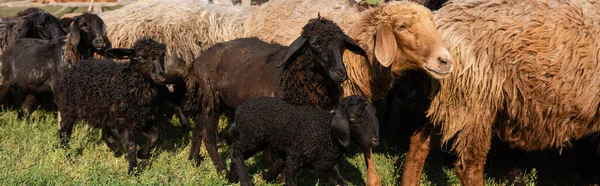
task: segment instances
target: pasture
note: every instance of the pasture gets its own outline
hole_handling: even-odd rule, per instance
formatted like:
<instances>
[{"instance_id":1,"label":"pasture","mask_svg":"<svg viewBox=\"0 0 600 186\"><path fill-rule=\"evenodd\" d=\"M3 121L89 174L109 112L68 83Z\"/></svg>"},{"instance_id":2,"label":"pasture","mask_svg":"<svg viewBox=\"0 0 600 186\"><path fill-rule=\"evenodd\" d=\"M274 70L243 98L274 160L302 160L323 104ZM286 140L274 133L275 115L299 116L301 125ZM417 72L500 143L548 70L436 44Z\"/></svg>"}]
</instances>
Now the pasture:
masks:
<instances>
[{"instance_id":1,"label":"pasture","mask_svg":"<svg viewBox=\"0 0 600 186\"><path fill-rule=\"evenodd\" d=\"M182 126L175 115L167 122L158 124L159 135L158 144L152 151L152 158L139 161L141 169L137 174L127 175L127 160L125 156L115 157L102 139L100 130L87 127L84 122L77 124L73 131L69 149L61 149L58 131L56 113L42 109L35 111L30 123L17 117L17 112L15 108L0 107L0 185L229 185L224 173L218 174L203 145L201 149L202 160L198 166L188 159L192 138L191 130ZM530 152L514 150L495 140L485 166L485 185L600 185L600 150L598 136L574 142L573 148L558 150L554 149ZM381 143L374 150L376 166L382 185L398 185L402 179L403 163L407 152L410 135L423 124L416 117L421 117L423 113L412 113L392 108L392 118L380 118ZM429 155L421 179L420 185L461 185L453 165L455 152L449 151L451 144L444 144L440 147L432 147L432 151ZM359 147L354 145L341 163L340 171L349 185L365 185L366 169L362 153ZM261 173L267 169L267 163L260 153L246 161L255 185L284 185L278 181L268 183L262 180ZM86 7L71 7L47 6L42 8L58 17L64 14L85 11ZM223 141L218 141L219 153L228 169L230 164L229 146ZM299 179L299 185L319 185L309 172L303 172ZM24 9L0 7L0 16L10 16ZM221 116L219 122L220 133L228 128L228 118ZM101 7L105 11L116 9L121 6Z\"/></svg>"}]
</instances>

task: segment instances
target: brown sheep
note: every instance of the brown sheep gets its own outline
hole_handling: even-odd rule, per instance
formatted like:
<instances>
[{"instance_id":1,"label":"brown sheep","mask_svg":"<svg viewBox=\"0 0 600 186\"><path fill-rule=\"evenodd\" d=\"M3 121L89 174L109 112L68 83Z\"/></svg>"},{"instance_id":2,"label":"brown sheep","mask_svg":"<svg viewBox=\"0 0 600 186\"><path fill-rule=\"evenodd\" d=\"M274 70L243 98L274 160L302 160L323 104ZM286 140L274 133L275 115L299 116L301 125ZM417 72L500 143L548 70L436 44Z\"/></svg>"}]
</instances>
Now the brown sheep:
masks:
<instances>
[{"instance_id":1,"label":"brown sheep","mask_svg":"<svg viewBox=\"0 0 600 186\"><path fill-rule=\"evenodd\" d=\"M526 0L477 0L465 2L453 2L440 9L436 16L436 24L442 37L451 49L457 72L446 79L440 80L440 91L433 99L428 114L431 124L413 135L409 152L406 157L402 185L417 185L430 147L435 141L432 137L431 127L440 127L442 131L442 142L445 143L452 139L452 147L457 154L456 170L462 185L484 185L483 175L484 167L493 136L497 135L504 142L512 147L530 151L551 148L563 149L570 147L570 142L600 132L600 68L598 61L600 46L600 20L599 9L586 2L577 0L573 1L557 0L546 1Z\"/></svg>"}]
</instances>

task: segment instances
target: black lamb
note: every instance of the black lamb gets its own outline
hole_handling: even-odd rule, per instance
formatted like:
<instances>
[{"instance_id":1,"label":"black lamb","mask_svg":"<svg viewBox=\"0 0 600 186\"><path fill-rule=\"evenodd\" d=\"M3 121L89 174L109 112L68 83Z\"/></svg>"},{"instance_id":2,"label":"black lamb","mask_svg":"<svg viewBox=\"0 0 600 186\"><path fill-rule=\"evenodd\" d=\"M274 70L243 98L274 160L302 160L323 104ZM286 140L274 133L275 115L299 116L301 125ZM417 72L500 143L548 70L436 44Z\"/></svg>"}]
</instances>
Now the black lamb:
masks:
<instances>
[{"instance_id":1,"label":"black lamb","mask_svg":"<svg viewBox=\"0 0 600 186\"><path fill-rule=\"evenodd\" d=\"M63 70L67 68L75 62L81 59L91 59L94 53L104 50L111 46L107 38L105 32L106 27L100 17L94 14L87 13L76 17L70 27L71 32L66 36L61 37L50 40L24 38L16 41L8 47L0 59L2 64L0 67L2 78L0 85L0 100L10 93L11 89L18 89L26 95L22 106L26 111L27 120L30 120L30 116L33 111L36 100L43 95L52 94L53 82Z\"/></svg>"},{"instance_id":2,"label":"black lamb","mask_svg":"<svg viewBox=\"0 0 600 186\"><path fill-rule=\"evenodd\" d=\"M315 174L323 175L327 173L336 177L334 181L341 186L346 184L335 166L342 158L351 139L365 146L375 147L379 142L378 129L379 125L375 113L375 108L366 98L359 96L349 96L342 101L332 114L330 111L308 106L299 106L288 103L277 98L256 98L248 100L238 107L235 114L235 125L230 129L234 139L231 149L232 157L231 165L229 174L230 182L237 182L238 178L242 185L251 185L251 181L244 163L246 159L268 146L280 153L284 154L286 185L296 185L296 177L300 169L305 168L312 169Z\"/></svg>"},{"instance_id":3,"label":"black lamb","mask_svg":"<svg viewBox=\"0 0 600 186\"><path fill-rule=\"evenodd\" d=\"M158 134L155 123L159 115L159 108L164 99L161 93L164 92L164 59L166 48L164 44L158 43L150 39L140 39L135 42L133 48L115 48L106 50L106 54L118 58L130 58L129 63L119 63L106 59L93 59L80 61L64 72L62 78L57 82L56 101L62 120L60 124L60 136L63 146L67 148L74 124L81 120L85 120L92 127L102 129L102 136L107 145L117 156L121 156L121 146L116 140L113 130L117 132L126 148L129 165L128 170L130 174L137 165L136 152L136 143L134 137L134 132L140 132L148 138L147 144L137 153L137 157L141 159L149 158L151 150L157 142Z\"/></svg>"},{"instance_id":4,"label":"black lamb","mask_svg":"<svg viewBox=\"0 0 600 186\"><path fill-rule=\"evenodd\" d=\"M319 16L311 20L303 28L302 34L288 47L276 44L270 44L255 38L243 38L217 44L203 52L200 57L196 58L187 80L188 99L184 110L197 113L189 159L199 160L199 148L203 139L208 152L218 171L224 171L225 167L218 154L216 143L219 115L228 110L234 110L247 99L259 97L277 97L297 105L312 105L327 109L333 109L340 99L340 85L347 77L342 55L346 48L357 54L366 55L363 50L333 22Z\"/></svg>"}]
</instances>

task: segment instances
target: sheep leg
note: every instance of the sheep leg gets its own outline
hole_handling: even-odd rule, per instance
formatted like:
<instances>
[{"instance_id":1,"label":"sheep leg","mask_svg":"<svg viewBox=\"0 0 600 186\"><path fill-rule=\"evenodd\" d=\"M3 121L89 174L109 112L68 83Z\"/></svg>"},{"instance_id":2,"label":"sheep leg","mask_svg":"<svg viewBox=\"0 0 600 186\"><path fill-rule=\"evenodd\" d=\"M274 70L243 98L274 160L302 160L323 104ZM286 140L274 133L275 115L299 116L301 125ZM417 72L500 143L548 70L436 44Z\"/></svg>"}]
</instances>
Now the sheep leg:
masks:
<instances>
[{"instance_id":1,"label":"sheep leg","mask_svg":"<svg viewBox=\"0 0 600 186\"><path fill-rule=\"evenodd\" d=\"M364 155L365 162L367 167L367 181L366 185L369 186L381 186L381 183L379 175L377 173L376 167L374 161L372 150L372 148L365 148L363 153Z\"/></svg>"},{"instance_id":2,"label":"sheep leg","mask_svg":"<svg viewBox=\"0 0 600 186\"><path fill-rule=\"evenodd\" d=\"M244 154L235 144L231 146L232 150L232 157L229 174L228 173L229 182L232 183L237 183L239 179L241 186L245 186L252 185L252 182L250 178L249 174L247 170L247 167L244 163Z\"/></svg>"},{"instance_id":3,"label":"sheep leg","mask_svg":"<svg viewBox=\"0 0 600 186\"><path fill-rule=\"evenodd\" d=\"M218 114L217 116L214 111L207 116L210 116L202 119L206 119L206 124L207 122L204 140L204 143L207 151L214 164L217 169L218 172L222 172L226 170L225 167L224 163L220 157L217 147L217 143L218 121Z\"/></svg>"},{"instance_id":4,"label":"sheep leg","mask_svg":"<svg viewBox=\"0 0 600 186\"><path fill-rule=\"evenodd\" d=\"M192 143L190 149L190 153L188 159L188 160L192 160L196 161L197 167L200 163L200 149L201 143L204 137L205 133L203 119L202 114L198 114L195 120L194 119L195 124L194 128L192 132L193 136L192 137Z\"/></svg>"},{"instance_id":5,"label":"sheep leg","mask_svg":"<svg viewBox=\"0 0 600 186\"><path fill-rule=\"evenodd\" d=\"M122 154L121 148L112 131L110 128L103 127L102 130L102 137L105 142L109 148L110 149L114 152L114 156L117 157L121 156Z\"/></svg>"},{"instance_id":6,"label":"sheep leg","mask_svg":"<svg viewBox=\"0 0 600 186\"><path fill-rule=\"evenodd\" d=\"M285 163L282 159L278 159L277 161L273 163L273 164L268 170L268 171L263 173L262 176L264 181L270 182L276 179L283 169L285 165Z\"/></svg>"},{"instance_id":7,"label":"sheep leg","mask_svg":"<svg viewBox=\"0 0 600 186\"><path fill-rule=\"evenodd\" d=\"M411 136L409 150L406 156L404 163L402 179L402 185L409 186L414 186L419 185L422 173L426 159L430 151L430 147L433 145L431 138L431 131L427 123L426 126L418 130Z\"/></svg>"},{"instance_id":8,"label":"sheep leg","mask_svg":"<svg viewBox=\"0 0 600 186\"><path fill-rule=\"evenodd\" d=\"M153 126L152 126L140 131L142 132L142 134L146 137L148 141L146 145L141 149L138 151L137 156L138 158L143 159L147 159L150 157L150 153L156 144L158 140L158 130Z\"/></svg>"},{"instance_id":9,"label":"sheep leg","mask_svg":"<svg viewBox=\"0 0 600 186\"><path fill-rule=\"evenodd\" d=\"M68 143L69 143L72 133L73 126L75 123L76 122L72 120L70 116L66 116L68 117L63 117L63 118L60 123L59 136L60 134L61 143L63 147L63 148L68 149L69 147Z\"/></svg>"},{"instance_id":10,"label":"sheep leg","mask_svg":"<svg viewBox=\"0 0 600 186\"><path fill-rule=\"evenodd\" d=\"M179 118L180 124L181 122L182 127L190 129L191 127L187 118L183 113L183 112L180 106L175 106L174 109L178 118Z\"/></svg>"},{"instance_id":11,"label":"sheep leg","mask_svg":"<svg viewBox=\"0 0 600 186\"><path fill-rule=\"evenodd\" d=\"M338 164L336 164L329 170L328 170L319 176L318 174L320 186L323 183L327 183L324 185L335 185L346 186L347 184L345 180L341 175L338 168Z\"/></svg>"},{"instance_id":12,"label":"sheep leg","mask_svg":"<svg viewBox=\"0 0 600 186\"><path fill-rule=\"evenodd\" d=\"M292 162L289 161L286 161L285 174L286 179L285 181L285 185L288 186L293 186L297 185L296 179L298 174L298 170L299 170L298 166L292 165L288 165Z\"/></svg>"},{"instance_id":13,"label":"sheep leg","mask_svg":"<svg viewBox=\"0 0 600 186\"><path fill-rule=\"evenodd\" d=\"M25 100L22 105L23 110L24 109L26 116L26 121L30 122L31 120L31 115L34 109L34 106L37 100L35 95L33 94L27 94L25 98ZM22 117L21 113L19 113L19 118Z\"/></svg>"},{"instance_id":14,"label":"sheep leg","mask_svg":"<svg viewBox=\"0 0 600 186\"><path fill-rule=\"evenodd\" d=\"M0 102L6 101L5 100L7 95L10 89L7 85L6 87L6 83L2 83L4 84L0 84ZM0 106L2 106L1 104Z\"/></svg>"},{"instance_id":15,"label":"sheep leg","mask_svg":"<svg viewBox=\"0 0 600 186\"><path fill-rule=\"evenodd\" d=\"M122 129L118 132L121 137L124 145L125 145L127 153L128 167L128 174L131 174L137 165L136 150L136 144L134 136L132 131L127 129Z\"/></svg>"},{"instance_id":16,"label":"sheep leg","mask_svg":"<svg viewBox=\"0 0 600 186\"><path fill-rule=\"evenodd\" d=\"M483 174L487 156L491 145L492 135L491 124L495 119L495 117L487 117L493 119L487 122L466 124L464 128L457 134L454 144L454 149L456 150L458 159L455 164L455 169L462 185L484 185Z\"/></svg>"}]
</instances>

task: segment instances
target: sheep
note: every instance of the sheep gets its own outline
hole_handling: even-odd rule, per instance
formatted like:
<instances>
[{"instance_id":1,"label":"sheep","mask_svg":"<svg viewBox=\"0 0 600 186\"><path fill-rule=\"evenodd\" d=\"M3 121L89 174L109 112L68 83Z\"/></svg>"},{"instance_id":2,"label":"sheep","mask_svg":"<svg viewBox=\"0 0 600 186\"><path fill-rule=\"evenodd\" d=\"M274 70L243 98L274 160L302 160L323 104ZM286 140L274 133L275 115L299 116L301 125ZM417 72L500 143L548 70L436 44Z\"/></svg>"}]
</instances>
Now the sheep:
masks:
<instances>
[{"instance_id":1,"label":"sheep","mask_svg":"<svg viewBox=\"0 0 600 186\"><path fill-rule=\"evenodd\" d=\"M53 81L61 72L72 64L81 59L87 59L92 57L93 53L101 52L106 48L110 47L110 42L106 39L104 25L101 19L96 15L87 13L80 16L76 17L70 27L71 32L65 37L56 38L52 40L32 39L28 38L20 39L8 47L0 59L2 64L1 68L2 82L0 85L0 101L8 94L11 89L17 89L26 94L24 103L21 105L26 111L26 117L29 122L33 107L38 97L45 94L51 94L54 87Z\"/></svg>"},{"instance_id":2,"label":"sheep","mask_svg":"<svg viewBox=\"0 0 600 186\"><path fill-rule=\"evenodd\" d=\"M250 99L239 106L235 113L235 125L231 130L234 137L234 141L231 147L231 165L228 177L230 182L237 182L239 177L240 185L252 185L244 161L267 146L271 147L284 154L285 162L286 185L296 185L296 176L301 168L310 168L317 174L329 172L336 176L336 184L346 185L336 166L337 162L341 160L351 139L366 146L375 147L379 142L378 128L379 124L375 115L375 110L373 106L366 98L359 96L351 96L343 99L332 114L330 111L308 106L298 106L273 97L266 97Z\"/></svg>"},{"instance_id":3,"label":"sheep","mask_svg":"<svg viewBox=\"0 0 600 186\"><path fill-rule=\"evenodd\" d=\"M186 65L177 65L176 68L165 68L168 77L174 74L180 77L185 77L186 67L193 62L194 57L199 56L202 52L216 43L221 42L229 41L243 36L242 24L250 15L251 11L249 7L235 6L226 6L190 1L186 1L156 0L158 1L132 3L114 11L106 12L101 14L102 19L107 23L107 34L115 47L129 46L137 39L143 37L149 37L167 45L168 51L167 58L182 59L173 61L185 62ZM166 81L170 81L169 77Z\"/></svg>"},{"instance_id":4,"label":"sheep","mask_svg":"<svg viewBox=\"0 0 600 186\"><path fill-rule=\"evenodd\" d=\"M30 8L18 13L19 16L7 18L0 18L0 56L8 45L12 44L16 40L22 38L37 38L50 40L51 39L58 38L65 35L61 30L57 19L49 13L37 8Z\"/></svg>"},{"instance_id":5,"label":"sheep","mask_svg":"<svg viewBox=\"0 0 600 186\"><path fill-rule=\"evenodd\" d=\"M117 63L108 59L93 59L83 60L75 64L69 69L65 70L63 75L57 82L57 87L55 93L56 102L62 117L59 132L62 146L68 149L68 143L72 133L73 125L79 121L84 120L92 127L102 129L102 136L107 145L118 157L121 153L120 146L116 141L113 130L117 132L126 148L127 158L129 164L127 173L131 173L137 165L136 153L136 143L134 137L134 132L141 132L148 140L146 145L137 152L137 156L141 159L149 158L150 152L157 142L158 134L155 124L161 102L164 98L161 93L164 79L164 58L166 51L166 46L149 39L140 39L130 48L113 48L106 50L106 54L119 59L130 58L129 63Z\"/></svg>"},{"instance_id":6,"label":"sheep","mask_svg":"<svg viewBox=\"0 0 600 186\"><path fill-rule=\"evenodd\" d=\"M198 160L201 141L203 139L208 152L219 173L225 170L224 164L218 155L216 144L216 135L219 115L226 110L235 109L247 99L262 96L278 97L297 105L312 105L327 109L333 109L339 100L340 83L346 80L347 75L342 60L342 54L345 49L364 55L364 51L333 22L324 18L318 17L310 20L304 27L302 34L289 47L263 42L256 38L243 38L217 44L202 53L191 67L187 82L188 97L186 102L185 109L188 113L198 113L196 119L189 159Z\"/></svg>"},{"instance_id":7,"label":"sheep","mask_svg":"<svg viewBox=\"0 0 600 186\"><path fill-rule=\"evenodd\" d=\"M413 135L405 163L402 185L417 185L430 147L434 142L433 137L435 133L427 128L441 127L441 143L450 143L459 158L455 164L458 177L463 185L484 185L483 175L484 167L493 136L497 136L512 147L529 151L553 148L560 149L569 148L571 141L598 134L600 130L600 115L599 111L600 95L599 88L600 68L597 64L600 47L600 16L598 6L594 7L582 1L569 1L555 0L547 1L525 0L477 0L451 2L439 10L435 16L438 30L446 43L451 47L452 55L455 60L456 73L445 79L441 80L439 93L433 98L431 106L427 112L431 124Z\"/></svg>"}]
</instances>

